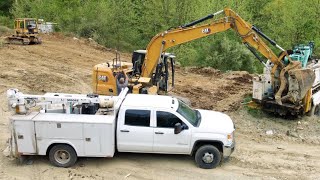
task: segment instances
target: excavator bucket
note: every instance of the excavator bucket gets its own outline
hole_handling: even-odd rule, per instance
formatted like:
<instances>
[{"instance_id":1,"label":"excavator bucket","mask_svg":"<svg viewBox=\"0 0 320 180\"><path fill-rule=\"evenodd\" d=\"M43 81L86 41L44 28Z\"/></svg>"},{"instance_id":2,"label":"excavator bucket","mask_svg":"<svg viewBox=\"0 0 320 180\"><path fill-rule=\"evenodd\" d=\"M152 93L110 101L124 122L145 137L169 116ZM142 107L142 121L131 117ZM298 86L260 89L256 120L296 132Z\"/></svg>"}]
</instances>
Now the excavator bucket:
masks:
<instances>
[{"instance_id":1,"label":"excavator bucket","mask_svg":"<svg viewBox=\"0 0 320 180\"><path fill-rule=\"evenodd\" d=\"M288 77L288 92L286 96L282 98L283 101L288 100L293 103L296 104L300 102L305 96L307 92L311 89L313 84L315 80L315 74L313 70L308 68L309 69L293 69L288 71L289 76Z\"/></svg>"}]
</instances>

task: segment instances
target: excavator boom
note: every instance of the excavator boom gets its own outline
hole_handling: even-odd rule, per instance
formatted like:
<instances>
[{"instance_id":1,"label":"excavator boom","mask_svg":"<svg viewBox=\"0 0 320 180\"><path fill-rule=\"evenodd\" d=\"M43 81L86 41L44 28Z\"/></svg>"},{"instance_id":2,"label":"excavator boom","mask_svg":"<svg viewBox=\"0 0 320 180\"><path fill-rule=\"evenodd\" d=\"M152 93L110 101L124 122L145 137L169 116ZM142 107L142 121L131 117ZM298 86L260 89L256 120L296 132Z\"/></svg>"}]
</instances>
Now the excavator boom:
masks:
<instances>
[{"instance_id":1,"label":"excavator boom","mask_svg":"<svg viewBox=\"0 0 320 180\"><path fill-rule=\"evenodd\" d=\"M181 26L176 29L167 31L160 33L153 37L147 47L147 51L142 69L142 77L151 77L155 67L159 63L159 59L162 53L171 47L208 36L231 29L232 29L237 33L244 43L248 44L258 51L265 57L275 64L283 66L283 64L279 61L278 56L274 54L272 50L268 47L260 37L258 33L272 44L277 47L282 51L285 51L281 47L272 40L262 33L259 29L243 20L240 16L230 9L226 7L226 9L213 14L207 16L201 19L185 25ZM222 18L203 25L193 26L197 24L209 19L211 19L218 15L223 13L226 15Z\"/></svg>"},{"instance_id":2,"label":"excavator boom","mask_svg":"<svg viewBox=\"0 0 320 180\"><path fill-rule=\"evenodd\" d=\"M229 30L229 29L234 30L241 39L245 46L265 65L265 63L256 52L257 51L274 64L274 65L271 71L273 88L275 95L276 102L281 105L283 100L288 100L295 104L303 97L306 95L307 91L311 89L315 76L311 69L301 70L301 63L297 61L292 61L287 51L286 51L273 40L263 33L256 27L245 21L236 13L227 7L223 10L215 13L172 30L170 30L160 33L153 37L147 47L147 51L142 68L142 77L151 77L157 64L161 63L161 54L167 50L168 48L204 37ZM272 50L263 40L263 39L267 41L282 52L279 58ZM209 19L211 19L220 14L224 14L224 17L218 19L206 24L195 26L198 24ZM299 95L290 91L284 94L284 91L288 91L288 87L297 87L292 89L292 91L299 91ZM289 59L289 64L285 65L282 60L286 57ZM290 70L293 73L289 73L291 78L289 80L286 75Z\"/></svg>"}]
</instances>

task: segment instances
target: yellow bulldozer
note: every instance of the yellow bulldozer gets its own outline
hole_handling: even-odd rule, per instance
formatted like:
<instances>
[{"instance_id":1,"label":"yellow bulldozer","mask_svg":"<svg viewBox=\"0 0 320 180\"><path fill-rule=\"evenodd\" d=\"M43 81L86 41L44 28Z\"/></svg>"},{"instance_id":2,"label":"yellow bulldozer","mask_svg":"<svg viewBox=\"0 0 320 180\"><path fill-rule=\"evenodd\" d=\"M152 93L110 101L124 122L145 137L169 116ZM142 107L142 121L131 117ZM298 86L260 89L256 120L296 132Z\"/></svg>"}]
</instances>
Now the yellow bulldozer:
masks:
<instances>
[{"instance_id":1,"label":"yellow bulldozer","mask_svg":"<svg viewBox=\"0 0 320 180\"><path fill-rule=\"evenodd\" d=\"M38 26L37 19L33 18L16 18L14 24L14 28L15 34L11 36L7 37L7 42L11 44L21 44L25 45L34 44L41 44L42 42L40 37L39 36Z\"/></svg>"}]
</instances>

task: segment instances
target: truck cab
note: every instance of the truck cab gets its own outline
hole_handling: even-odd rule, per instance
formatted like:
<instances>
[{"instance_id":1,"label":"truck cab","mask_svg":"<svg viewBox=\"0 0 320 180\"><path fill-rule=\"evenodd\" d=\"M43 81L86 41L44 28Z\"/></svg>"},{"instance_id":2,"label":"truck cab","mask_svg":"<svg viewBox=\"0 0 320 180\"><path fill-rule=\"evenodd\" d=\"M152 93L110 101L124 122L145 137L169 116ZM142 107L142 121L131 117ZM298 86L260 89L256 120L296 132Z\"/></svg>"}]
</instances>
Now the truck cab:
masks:
<instances>
[{"instance_id":1,"label":"truck cab","mask_svg":"<svg viewBox=\"0 0 320 180\"><path fill-rule=\"evenodd\" d=\"M225 114L219 112L197 109L193 109L180 100L176 98L168 96L151 95L135 94L128 94L122 104L118 114L117 131L117 149L121 152L130 152L174 154L183 154L194 155L198 165L203 168L212 168L219 164L221 159L220 152L225 157L229 157L235 147L234 134L235 127L230 117ZM201 152L197 150L204 147Z\"/></svg>"}]
</instances>

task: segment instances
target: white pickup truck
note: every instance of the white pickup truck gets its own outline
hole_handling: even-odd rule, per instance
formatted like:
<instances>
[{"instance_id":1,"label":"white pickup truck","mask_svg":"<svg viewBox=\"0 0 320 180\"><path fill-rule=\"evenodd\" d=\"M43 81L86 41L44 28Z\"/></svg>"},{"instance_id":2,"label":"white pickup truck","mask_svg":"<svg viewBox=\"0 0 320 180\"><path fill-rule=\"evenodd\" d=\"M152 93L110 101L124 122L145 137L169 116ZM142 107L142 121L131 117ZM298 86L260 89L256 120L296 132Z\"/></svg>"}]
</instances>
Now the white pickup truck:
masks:
<instances>
[{"instance_id":1,"label":"white pickup truck","mask_svg":"<svg viewBox=\"0 0 320 180\"><path fill-rule=\"evenodd\" d=\"M16 113L10 117L11 125L11 137L9 143L11 154L15 156L28 155L47 155L53 165L61 167L68 167L74 165L78 157L113 157L115 151L124 152L149 153L179 154L194 155L196 164L203 169L215 168L223 158L229 157L235 147L234 135L235 127L229 116L219 112L204 110L194 110L176 98L168 96L133 94L127 94L127 89L123 90L119 96L91 96L71 94L59 94L49 93L42 95L25 95L15 89L9 89L8 94L9 105ZM37 106L43 108L35 110L30 106Z\"/></svg>"}]
</instances>

